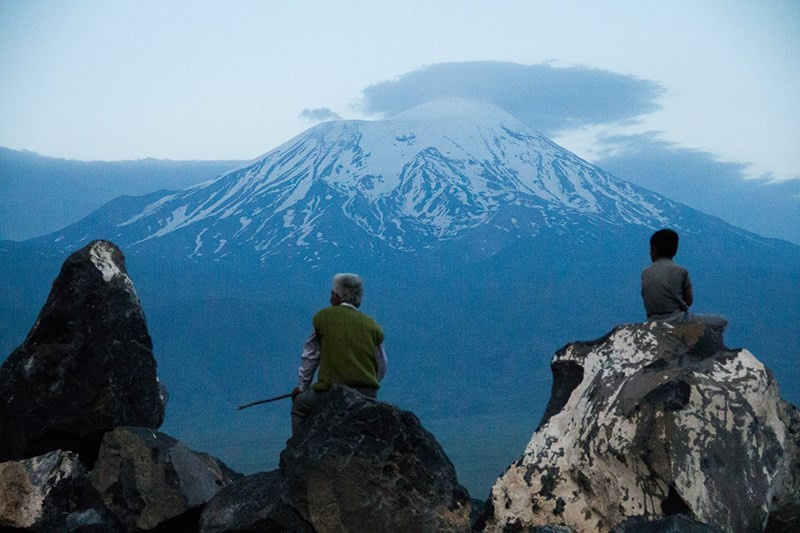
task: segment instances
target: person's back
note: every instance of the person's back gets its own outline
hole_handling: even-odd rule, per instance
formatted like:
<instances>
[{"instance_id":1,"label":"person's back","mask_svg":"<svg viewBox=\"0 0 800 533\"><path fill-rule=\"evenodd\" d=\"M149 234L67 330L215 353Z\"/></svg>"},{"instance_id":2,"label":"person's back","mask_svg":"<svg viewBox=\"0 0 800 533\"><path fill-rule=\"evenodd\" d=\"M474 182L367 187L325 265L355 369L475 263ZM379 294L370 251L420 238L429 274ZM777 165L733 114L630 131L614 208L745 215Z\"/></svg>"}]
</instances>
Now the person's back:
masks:
<instances>
[{"instance_id":1,"label":"person's back","mask_svg":"<svg viewBox=\"0 0 800 533\"><path fill-rule=\"evenodd\" d=\"M331 305L315 314L313 318L313 330L304 344L298 376L298 385L292 393L292 429L294 434L299 427L325 400L326 394L334 384L347 386L371 398L377 398L379 383L386 373L387 361L383 344L384 334L379 325L371 318L359 310L363 289L360 277L349 273L342 273L334 276L330 297ZM316 372L318 380L312 385L313 377Z\"/></svg>"},{"instance_id":2,"label":"person's back","mask_svg":"<svg viewBox=\"0 0 800 533\"><path fill-rule=\"evenodd\" d=\"M378 389L379 385L377 377L379 372L375 355L379 345L383 342L384 333L374 320L354 307L343 305L339 305L326 308L318 312L313 319L313 325L319 339L321 354L317 383L312 386L317 391L329 390L333 384L344 384L352 387Z\"/></svg>"},{"instance_id":3,"label":"person's back","mask_svg":"<svg viewBox=\"0 0 800 533\"><path fill-rule=\"evenodd\" d=\"M681 311L688 311L690 305L684 300L685 296L691 292L691 283L688 272L685 268L675 263L671 258L659 258L642 272L642 295L646 312L648 318L653 319L663 318Z\"/></svg>"}]
</instances>

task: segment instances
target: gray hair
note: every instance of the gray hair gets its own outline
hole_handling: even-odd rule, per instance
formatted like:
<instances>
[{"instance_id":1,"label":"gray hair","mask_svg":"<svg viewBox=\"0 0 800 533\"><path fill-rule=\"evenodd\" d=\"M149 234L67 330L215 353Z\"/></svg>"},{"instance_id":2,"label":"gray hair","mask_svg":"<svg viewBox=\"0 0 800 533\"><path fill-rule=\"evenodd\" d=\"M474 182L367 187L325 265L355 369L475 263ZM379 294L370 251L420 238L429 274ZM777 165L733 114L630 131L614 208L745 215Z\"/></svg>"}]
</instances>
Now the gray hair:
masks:
<instances>
[{"instance_id":1,"label":"gray hair","mask_svg":"<svg viewBox=\"0 0 800 533\"><path fill-rule=\"evenodd\" d=\"M363 293L363 284L362 279L358 275L350 273L339 273L334 276L332 286L333 292L338 295L343 303L348 303L356 307L360 306Z\"/></svg>"}]
</instances>

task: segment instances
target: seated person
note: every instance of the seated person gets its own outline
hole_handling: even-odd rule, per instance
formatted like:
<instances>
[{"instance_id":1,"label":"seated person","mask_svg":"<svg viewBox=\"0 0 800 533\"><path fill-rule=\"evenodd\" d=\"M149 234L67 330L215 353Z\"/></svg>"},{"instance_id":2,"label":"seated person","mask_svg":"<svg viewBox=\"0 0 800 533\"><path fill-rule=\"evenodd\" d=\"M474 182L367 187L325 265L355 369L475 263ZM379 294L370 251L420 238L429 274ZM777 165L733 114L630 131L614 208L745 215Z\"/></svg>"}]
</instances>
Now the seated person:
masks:
<instances>
[{"instance_id":1,"label":"seated person","mask_svg":"<svg viewBox=\"0 0 800 533\"><path fill-rule=\"evenodd\" d=\"M361 278L354 274L344 273L334 276L330 298L331 306L319 311L313 318L313 331L305 343L298 375L298 385L293 392L292 419L293 434L297 432L298 427L316 410L323 405L327 391L335 384L347 386L369 397L376 398L380 382L386 373L387 361L383 344L384 334L381 328L372 318L358 310L363 295L363 284ZM312 385L314 374L318 370L317 382Z\"/></svg>"},{"instance_id":2,"label":"seated person","mask_svg":"<svg viewBox=\"0 0 800 533\"><path fill-rule=\"evenodd\" d=\"M650 240L650 254L653 264L642 271L642 295L648 321L666 321L674 323L687 323L698 322L706 324L721 338L728 322L724 316L711 314L695 314L688 311L693 302L692 284L687 270L674 262L673 258L677 253L679 238L675 230L663 229L654 233Z\"/></svg>"}]
</instances>

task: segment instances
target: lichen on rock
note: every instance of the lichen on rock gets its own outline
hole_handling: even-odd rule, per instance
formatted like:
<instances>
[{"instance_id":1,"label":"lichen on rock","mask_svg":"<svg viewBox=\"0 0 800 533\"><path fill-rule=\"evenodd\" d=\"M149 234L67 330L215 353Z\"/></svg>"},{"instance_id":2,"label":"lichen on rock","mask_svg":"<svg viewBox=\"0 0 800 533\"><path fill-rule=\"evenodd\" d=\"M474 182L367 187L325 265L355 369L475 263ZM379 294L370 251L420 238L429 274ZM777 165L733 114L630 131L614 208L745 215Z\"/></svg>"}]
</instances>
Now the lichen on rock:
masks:
<instances>
[{"instance_id":1,"label":"lichen on rock","mask_svg":"<svg viewBox=\"0 0 800 533\"><path fill-rule=\"evenodd\" d=\"M623 325L596 342L570 344L556 353L552 363L554 374L572 375L572 379L555 379L551 405L521 458L502 475L492 489L485 517L486 530L501 530L513 523L530 527L547 524L564 524L578 531L606 531L630 517L641 516L649 520L680 514L725 530L759 530L766 527L771 511L798 517L791 495L798 487L796 436L784 421L787 411L796 410L780 398L778 387L770 372L748 350L729 350L719 343L702 324L674 325L659 323Z\"/></svg>"}]
</instances>

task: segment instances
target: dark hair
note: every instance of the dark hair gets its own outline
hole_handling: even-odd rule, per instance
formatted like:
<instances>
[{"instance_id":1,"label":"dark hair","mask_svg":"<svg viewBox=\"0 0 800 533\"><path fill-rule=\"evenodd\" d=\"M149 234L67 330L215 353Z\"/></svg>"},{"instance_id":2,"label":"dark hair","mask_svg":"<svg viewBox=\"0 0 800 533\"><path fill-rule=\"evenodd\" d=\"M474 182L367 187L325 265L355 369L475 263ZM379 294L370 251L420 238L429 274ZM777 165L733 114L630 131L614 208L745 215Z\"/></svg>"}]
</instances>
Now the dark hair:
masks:
<instances>
[{"instance_id":1,"label":"dark hair","mask_svg":"<svg viewBox=\"0 0 800 533\"><path fill-rule=\"evenodd\" d=\"M674 231L670 229L662 229L655 232L651 237L650 242L651 246L655 249L659 256L672 259L677 253L679 238L678 234Z\"/></svg>"}]
</instances>

